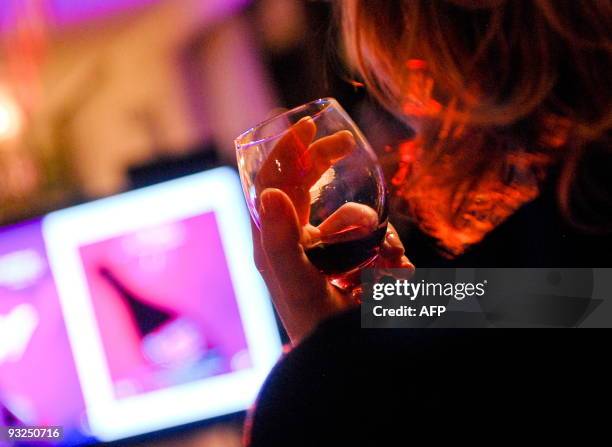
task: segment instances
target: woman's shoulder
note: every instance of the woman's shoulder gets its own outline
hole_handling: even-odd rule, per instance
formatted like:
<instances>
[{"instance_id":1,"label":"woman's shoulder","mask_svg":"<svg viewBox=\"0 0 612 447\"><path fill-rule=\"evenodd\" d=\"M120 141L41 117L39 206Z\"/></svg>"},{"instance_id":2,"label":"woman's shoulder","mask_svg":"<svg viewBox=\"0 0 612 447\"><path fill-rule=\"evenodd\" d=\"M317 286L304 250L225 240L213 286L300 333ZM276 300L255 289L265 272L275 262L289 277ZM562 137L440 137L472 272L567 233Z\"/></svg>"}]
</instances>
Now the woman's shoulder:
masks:
<instances>
[{"instance_id":1,"label":"woman's shoulder","mask_svg":"<svg viewBox=\"0 0 612 447\"><path fill-rule=\"evenodd\" d=\"M356 383L357 366L355 362L359 351L359 312L351 311L336 316L325 321L308 337L297 346L283 356L272 370L261 389L255 407L251 412L247 426L248 445L253 447L266 446L301 446L328 445L326 433L333 433L338 416L346 411L342 403L346 396L342 391L347 389L348 383Z\"/></svg>"},{"instance_id":2,"label":"woman's shoulder","mask_svg":"<svg viewBox=\"0 0 612 447\"><path fill-rule=\"evenodd\" d=\"M453 329L360 329L360 309L354 309L324 321L312 334L280 360L263 386L250 420L251 447L293 446L361 445L366 437L380 440L383 435L406 440L405 424L435 431L438 426L468 426L473 420L490 421L494 427L502 420L511 424L518 413L528 420L539 421L542 417L567 418L566 405L584 406L610 395L610 387L592 379L592 371L601 371L605 363L600 354L608 342L598 331L564 331ZM536 407L524 404L537 399Z\"/></svg>"}]
</instances>

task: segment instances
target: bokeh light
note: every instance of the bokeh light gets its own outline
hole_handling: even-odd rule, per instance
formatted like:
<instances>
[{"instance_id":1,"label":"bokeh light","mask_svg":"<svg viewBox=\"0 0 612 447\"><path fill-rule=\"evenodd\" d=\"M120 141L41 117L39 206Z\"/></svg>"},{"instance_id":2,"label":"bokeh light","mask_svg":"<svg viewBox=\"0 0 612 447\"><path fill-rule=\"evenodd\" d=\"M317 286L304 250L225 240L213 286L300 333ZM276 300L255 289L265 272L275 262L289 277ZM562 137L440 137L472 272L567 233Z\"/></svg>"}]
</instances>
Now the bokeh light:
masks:
<instances>
[{"instance_id":1,"label":"bokeh light","mask_svg":"<svg viewBox=\"0 0 612 447\"><path fill-rule=\"evenodd\" d=\"M12 139L18 136L21 132L23 125L23 115L22 110L16 100L8 91L0 88L0 142Z\"/></svg>"}]
</instances>

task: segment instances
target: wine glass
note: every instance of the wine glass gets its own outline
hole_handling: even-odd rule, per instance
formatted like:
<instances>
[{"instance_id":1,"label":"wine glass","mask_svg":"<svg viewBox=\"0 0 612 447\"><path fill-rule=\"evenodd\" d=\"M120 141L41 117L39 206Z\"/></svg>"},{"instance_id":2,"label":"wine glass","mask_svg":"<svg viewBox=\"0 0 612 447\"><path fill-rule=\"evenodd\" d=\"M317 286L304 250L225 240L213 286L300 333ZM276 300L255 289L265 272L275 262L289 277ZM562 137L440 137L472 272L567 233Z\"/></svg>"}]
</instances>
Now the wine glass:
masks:
<instances>
[{"instance_id":1,"label":"wine glass","mask_svg":"<svg viewBox=\"0 0 612 447\"><path fill-rule=\"evenodd\" d=\"M256 225L260 227L259 196L265 188L278 188L287 194L293 202L303 229L302 245L309 260L337 286L343 289L354 289L359 279L359 270L374 264L387 231L387 196L382 171L375 154L359 129L336 100L332 98L322 98L285 112L265 121L246 131L235 140L238 165L243 188L250 213Z\"/></svg>"}]
</instances>

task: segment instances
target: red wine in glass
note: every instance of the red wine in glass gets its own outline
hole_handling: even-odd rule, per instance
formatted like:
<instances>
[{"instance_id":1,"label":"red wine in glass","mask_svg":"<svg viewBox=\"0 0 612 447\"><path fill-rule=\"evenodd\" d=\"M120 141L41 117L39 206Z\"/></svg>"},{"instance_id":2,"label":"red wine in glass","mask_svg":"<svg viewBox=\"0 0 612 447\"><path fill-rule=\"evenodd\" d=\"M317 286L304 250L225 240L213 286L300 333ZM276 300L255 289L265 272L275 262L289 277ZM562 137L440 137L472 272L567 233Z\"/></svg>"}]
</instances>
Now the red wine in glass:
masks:
<instances>
[{"instance_id":1,"label":"red wine in glass","mask_svg":"<svg viewBox=\"0 0 612 447\"><path fill-rule=\"evenodd\" d=\"M332 277L344 274L352 271L370 263L374 259L378 256L379 250L386 233L387 222L385 221L381 226L371 233L358 239L334 243L326 243L322 242L305 249L305 252L309 260L323 273Z\"/></svg>"}]
</instances>

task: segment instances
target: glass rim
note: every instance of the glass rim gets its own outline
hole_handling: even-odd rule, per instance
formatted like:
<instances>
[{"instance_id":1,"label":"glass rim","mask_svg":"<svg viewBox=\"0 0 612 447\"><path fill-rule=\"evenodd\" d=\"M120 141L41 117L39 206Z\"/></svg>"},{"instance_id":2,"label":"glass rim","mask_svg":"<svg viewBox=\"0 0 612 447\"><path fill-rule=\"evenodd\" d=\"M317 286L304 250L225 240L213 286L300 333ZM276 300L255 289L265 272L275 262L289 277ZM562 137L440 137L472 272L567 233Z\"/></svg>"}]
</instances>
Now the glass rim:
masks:
<instances>
[{"instance_id":1,"label":"glass rim","mask_svg":"<svg viewBox=\"0 0 612 447\"><path fill-rule=\"evenodd\" d=\"M246 136L280 118L305 110L315 104L324 104L325 106L320 110L310 116L311 118L315 118L327 110L330 105L334 103L338 104L337 100L332 97L322 97L295 107L291 109L275 115L263 121L248 129L233 140L237 151L250 146L264 143L279 137L285 133L288 129L276 134L264 137L257 140L241 143L240 141L247 137Z\"/></svg>"}]
</instances>

